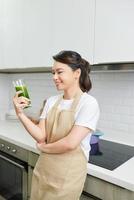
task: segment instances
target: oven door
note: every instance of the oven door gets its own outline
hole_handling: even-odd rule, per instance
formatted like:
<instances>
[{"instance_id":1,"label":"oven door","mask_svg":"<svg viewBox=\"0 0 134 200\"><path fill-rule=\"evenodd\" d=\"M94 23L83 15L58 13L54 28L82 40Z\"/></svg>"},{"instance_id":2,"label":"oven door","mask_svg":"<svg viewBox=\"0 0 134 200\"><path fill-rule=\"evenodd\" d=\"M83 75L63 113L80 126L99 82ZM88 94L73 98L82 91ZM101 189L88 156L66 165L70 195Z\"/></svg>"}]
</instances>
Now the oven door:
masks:
<instances>
[{"instance_id":1,"label":"oven door","mask_svg":"<svg viewBox=\"0 0 134 200\"><path fill-rule=\"evenodd\" d=\"M0 200L27 200L27 183L28 175L26 163L23 162L9 155L2 152L0 152Z\"/></svg>"}]
</instances>

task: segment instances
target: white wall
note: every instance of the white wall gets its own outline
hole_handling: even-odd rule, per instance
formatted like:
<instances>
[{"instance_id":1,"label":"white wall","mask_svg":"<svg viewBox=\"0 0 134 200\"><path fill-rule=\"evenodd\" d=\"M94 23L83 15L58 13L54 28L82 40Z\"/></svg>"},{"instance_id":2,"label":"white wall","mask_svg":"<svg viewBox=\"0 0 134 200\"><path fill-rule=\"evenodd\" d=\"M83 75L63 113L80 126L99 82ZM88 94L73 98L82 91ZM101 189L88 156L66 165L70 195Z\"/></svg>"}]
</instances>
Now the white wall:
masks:
<instances>
[{"instance_id":1,"label":"white wall","mask_svg":"<svg viewBox=\"0 0 134 200\"><path fill-rule=\"evenodd\" d=\"M98 125L100 129L102 129L105 133L110 135L114 134L114 135L118 134L122 137L127 134L129 135L127 136L134 136L134 83L134 72L117 72L97 73L97 72L92 74L93 84L94 86L92 91L93 95L97 98L100 105L101 111L101 115L100 120Z\"/></svg>"}]
</instances>

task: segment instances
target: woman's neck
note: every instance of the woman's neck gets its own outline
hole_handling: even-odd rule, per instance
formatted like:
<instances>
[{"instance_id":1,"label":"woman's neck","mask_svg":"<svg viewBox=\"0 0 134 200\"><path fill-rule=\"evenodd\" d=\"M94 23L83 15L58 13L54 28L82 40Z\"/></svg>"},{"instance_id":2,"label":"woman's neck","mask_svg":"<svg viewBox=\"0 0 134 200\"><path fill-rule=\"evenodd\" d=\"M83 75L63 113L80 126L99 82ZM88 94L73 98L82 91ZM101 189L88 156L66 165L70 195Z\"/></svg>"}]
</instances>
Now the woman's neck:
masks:
<instances>
[{"instance_id":1,"label":"woman's neck","mask_svg":"<svg viewBox=\"0 0 134 200\"><path fill-rule=\"evenodd\" d=\"M72 89L65 91L64 92L63 98L66 99L73 99L75 95L81 92L82 92L80 88L76 88L78 89Z\"/></svg>"}]
</instances>

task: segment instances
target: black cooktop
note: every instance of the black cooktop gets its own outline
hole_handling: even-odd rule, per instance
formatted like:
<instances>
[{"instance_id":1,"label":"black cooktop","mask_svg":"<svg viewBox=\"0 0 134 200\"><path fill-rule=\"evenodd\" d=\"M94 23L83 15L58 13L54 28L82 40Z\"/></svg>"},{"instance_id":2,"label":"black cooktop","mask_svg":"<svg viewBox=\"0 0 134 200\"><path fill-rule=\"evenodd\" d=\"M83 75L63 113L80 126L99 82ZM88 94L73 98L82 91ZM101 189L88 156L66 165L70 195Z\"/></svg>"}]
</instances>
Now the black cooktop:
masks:
<instances>
[{"instance_id":1,"label":"black cooktop","mask_svg":"<svg viewBox=\"0 0 134 200\"><path fill-rule=\"evenodd\" d=\"M91 150L89 158L89 163L105 168L109 170L113 170L115 169L134 156L134 147L127 145L122 144L114 142L103 140L100 139L98 144L94 144L91 146ZM93 153L93 148L97 149L97 151ZM96 145L98 146L95 146Z\"/></svg>"}]
</instances>

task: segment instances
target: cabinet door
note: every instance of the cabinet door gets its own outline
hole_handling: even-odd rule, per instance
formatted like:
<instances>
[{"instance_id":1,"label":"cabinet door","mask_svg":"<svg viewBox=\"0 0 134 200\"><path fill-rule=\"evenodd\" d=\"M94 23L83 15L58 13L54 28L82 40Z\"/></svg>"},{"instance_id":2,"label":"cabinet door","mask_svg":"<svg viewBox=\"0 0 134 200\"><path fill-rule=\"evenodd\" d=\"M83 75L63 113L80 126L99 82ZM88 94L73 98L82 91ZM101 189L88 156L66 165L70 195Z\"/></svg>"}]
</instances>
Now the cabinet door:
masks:
<instances>
[{"instance_id":1,"label":"cabinet door","mask_svg":"<svg viewBox=\"0 0 134 200\"><path fill-rule=\"evenodd\" d=\"M133 40L134 34L134 28L133 24L134 16L134 1L121 0L115 1L117 0L108 0L110 1L104 0L96 0L96 4L95 31L95 44L94 59L94 63L113 62L134 61L134 55L133 57L134 48L134 44Z\"/></svg>"},{"instance_id":2,"label":"cabinet door","mask_svg":"<svg viewBox=\"0 0 134 200\"><path fill-rule=\"evenodd\" d=\"M29 67L48 66L51 64L51 44L51 2L48 0L39 0L41 1L30 0L26 1L22 0L7 0L3 2L2 10L3 24L2 30L4 31L3 41L4 55L2 56L4 60L1 66L7 68Z\"/></svg>"},{"instance_id":3,"label":"cabinet door","mask_svg":"<svg viewBox=\"0 0 134 200\"><path fill-rule=\"evenodd\" d=\"M53 54L54 54L62 50L71 50L78 51L80 54L91 62L92 62L93 56L93 42L94 32L93 34L94 28L94 15L95 1L89 0L77 0L60 0L56 1L50 0L53 2L52 11L52 16L51 14L52 20L52 50Z\"/></svg>"},{"instance_id":4,"label":"cabinet door","mask_svg":"<svg viewBox=\"0 0 134 200\"><path fill-rule=\"evenodd\" d=\"M78 51L83 57L87 59L92 63L93 59L94 29L94 21L95 1L89 0L80 0L60 0L56 1L50 0L42 0L38 1L34 0L30 0L26 1L22 0L5 0L4 3L4 15L3 13L5 27L4 30L5 31L4 38L4 67L8 68L23 67L33 67L44 66L48 67L52 65L53 62L52 57L54 54L64 49Z\"/></svg>"},{"instance_id":5,"label":"cabinet door","mask_svg":"<svg viewBox=\"0 0 134 200\"><path fill-rule=\"evenodd\" d=\"M27 67L35 67L42 66L46 67L51 66L52 62L51 63L52 59L51 60L52 55L51 48L52 48L51 37L52 28L50 27L52 26L51 17L52 14L51 9L52 5L51 4L51 0L39 0L41 1L35 0L21 1L23 1L23 32L24 36L23 41L23 45L24 65Z\"/></svg>"},{"instance_id":6,"label":"cabinet door","mask_svg":"<svg viewBox=\"0 0 134 200\"><path fill-rule=\"evenodd\" d=\"M22 50L23 44L23 29L22 10L23 4L22 6L22 1L15 0L9 1L11 0L5 0L7 1L2 1L3 3L2 7L0 9L2 9L2 16L3 20L2 23L3 41L2 46L3 44L3 56L2 54L3 59L3 63L1 64L1 68L13 68L17 66L21 66L23 63L23 48Z\"/></svg>"},{"instance_id":7,"label":"cabinet door","mask_svg":"<svg viewBox=\"0 0 134 200\"><path fill-rule=\"evenodd\" d=\"M4 8L4 2L2 1L0 1L0 68L2 68L4 64L4 29L5 31L4 24L4 11L3 6Z\"/></svg>"}]
</instances>

